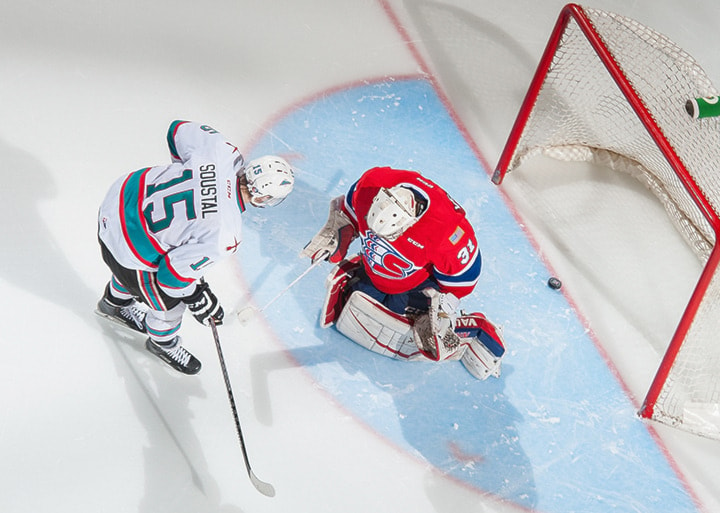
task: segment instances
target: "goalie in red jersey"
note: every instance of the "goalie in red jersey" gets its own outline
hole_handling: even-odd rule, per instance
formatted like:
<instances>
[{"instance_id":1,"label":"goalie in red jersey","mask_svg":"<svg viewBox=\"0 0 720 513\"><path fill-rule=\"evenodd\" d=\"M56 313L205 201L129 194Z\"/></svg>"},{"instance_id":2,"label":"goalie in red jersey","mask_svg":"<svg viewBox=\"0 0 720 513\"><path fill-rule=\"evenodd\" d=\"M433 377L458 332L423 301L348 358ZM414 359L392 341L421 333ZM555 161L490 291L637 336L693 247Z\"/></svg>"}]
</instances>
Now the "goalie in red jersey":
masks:
<instances>
[{"instance_id":1,"label":"goalie in red jersey","mask_svg":"<svg viewBox=\"0 0 720 513\"><path fill-rule=\"evenodd\" d=\"M474 230L461 207L438 185L414 171L378 167L366 171L347 193L332 200L328 221L300 253L314 260L325 259L338 265L328 277L326 298L321 317L322 326L327 327L335 323L338 331L367 348L390 357L411 360L461 360L474 376L484 379L490 375L498 376L504 348L500 334L481 313L457 316L460 299L473 292L481 271L481 256ZM359 236L361 246L360 255L345 261L349 245Z\"/></svg>"}]
</instances>

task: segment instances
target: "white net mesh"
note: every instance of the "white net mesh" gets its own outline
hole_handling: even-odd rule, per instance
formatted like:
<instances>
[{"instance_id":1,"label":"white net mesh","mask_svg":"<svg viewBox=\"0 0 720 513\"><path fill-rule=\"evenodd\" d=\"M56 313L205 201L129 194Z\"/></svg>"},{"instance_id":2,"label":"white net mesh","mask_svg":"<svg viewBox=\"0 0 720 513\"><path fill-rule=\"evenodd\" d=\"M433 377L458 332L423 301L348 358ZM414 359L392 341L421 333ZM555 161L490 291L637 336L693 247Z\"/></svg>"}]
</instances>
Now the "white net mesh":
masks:
<instances>
[{"instance_id":1,"label":"white net mesh","mask_svg":"<svg viewBox=\"0 0 720 513\"><path fill-rule=\"evenodd\" d=\"M692 119L684 109L688 98L715 95L716 90L699 65L685 52L664 36L632 20L604 11L583 9L590 25L635 92L628 98L573 16L569 22L558 44L543 83L506 170L510 171L528 158L539 153L565 160L590 160L630 173L646 185L660 199L673 222L702 261L707 262L715 243L717 222L720 209L720 175L716 171L720 162L720 118ZM720 312L715 308L720 302L720 278L714 275L706 291L700 292L699 307L690 324L671 371L653 408L653 418L708 436L720 438L720 345L715 342L715 334L720 332ZM675 169L659 146L657 135L669 143L667 151L679 156L681 170ZM649 113L651 130L641 121L643 106ZM642 105L638 110L632 106L636 100ZM689 175L684 177L683 164Z\"/></svg>"},{"instance_id":2,"label":"white net mesh","mask_svg":"<svg viewBox=\"0 0 720 513\"><path fill-rule=\"evenodd\" d=\"M654 407L652 418L708 437L720 439L720 347L717 343L717 335L720 331L720 314L717 308L720 285L720 273L715 272L705 295L702 299L693 321L684 337L669 374L662 386L660 394Z\"/></svg>"}]
</instances>

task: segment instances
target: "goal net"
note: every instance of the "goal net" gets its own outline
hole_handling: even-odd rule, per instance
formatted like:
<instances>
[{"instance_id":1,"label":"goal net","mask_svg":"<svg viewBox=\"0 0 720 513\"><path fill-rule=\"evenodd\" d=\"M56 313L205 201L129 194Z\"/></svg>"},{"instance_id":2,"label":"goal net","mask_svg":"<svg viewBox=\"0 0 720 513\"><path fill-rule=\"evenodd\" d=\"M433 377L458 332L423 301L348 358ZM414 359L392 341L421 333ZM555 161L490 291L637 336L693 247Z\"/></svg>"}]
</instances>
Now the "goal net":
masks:
<instances>
[{"instance_id":1,"label":"goal net","mask_svg":"<svg viewBox=\"0 0 720 513\"><path fill-rule=\"evenodd\" d=\"M693 119L684 108L688 99L717 95L717 91L695 60L666 37L635 21L609 12L568 4L561 12L496 168L493 181L500 185L506 174L534 155L542 154L564 160L589 161L629 173L641 181L659 198L672 221L704 264L704 268L640 410L640 415L708 437L720 439L720 277L717 271L720 255L716 243L720 220L720 117Z\"/></svg>"}]
</instances>

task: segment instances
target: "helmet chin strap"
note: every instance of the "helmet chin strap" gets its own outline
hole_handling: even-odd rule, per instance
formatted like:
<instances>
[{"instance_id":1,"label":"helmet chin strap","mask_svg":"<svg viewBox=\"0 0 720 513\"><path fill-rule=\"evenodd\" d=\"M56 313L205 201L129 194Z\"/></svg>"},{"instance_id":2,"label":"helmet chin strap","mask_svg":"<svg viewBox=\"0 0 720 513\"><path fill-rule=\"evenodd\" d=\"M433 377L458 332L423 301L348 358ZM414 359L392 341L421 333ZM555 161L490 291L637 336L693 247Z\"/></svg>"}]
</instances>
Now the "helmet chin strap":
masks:
<instances>
[{"instance_id":1,"label":"helmet chin strap","mask_svg":"<svg viewBox=\"0 0 720 513\"><path fill-rule=\"evenodd\" d=\"M270 207L275 206L281 203L286 198L276 198L269 195L254 197L253 198L252 193L250 193L251 197L250 201L253 206L260 208ZM267 198L262 201L258 201L259 198Z\"/></svg>"},{"instance_id":2,"label":"helmet chin strap","mask_svg":"<svg viewBox=\"0 0 720 513\"><path fill-rule=\"evenodd\" d=\"M248 184L245 176L238 177L238 190L245 204L249 204L257 208L264 208L268 206L273 206L282 202L283 198L278 201L270 196L259 196L261 197L268 198L264 201L257 201L258 197L253 195Z\"/></svg>"},{"instance_id":3,"label":"helmet chin strap","mask_svg":"<svg viewBox=\"0 0 720 513\"><path fill-rule=\"evenodd\" d=\"M243 203L247 205L248 204L255 206L252 195L249 190L246 180L245 181L244 177L238 179L237 185L238 187L238 193L242 198Z\"/></svg>"}]
</instances>

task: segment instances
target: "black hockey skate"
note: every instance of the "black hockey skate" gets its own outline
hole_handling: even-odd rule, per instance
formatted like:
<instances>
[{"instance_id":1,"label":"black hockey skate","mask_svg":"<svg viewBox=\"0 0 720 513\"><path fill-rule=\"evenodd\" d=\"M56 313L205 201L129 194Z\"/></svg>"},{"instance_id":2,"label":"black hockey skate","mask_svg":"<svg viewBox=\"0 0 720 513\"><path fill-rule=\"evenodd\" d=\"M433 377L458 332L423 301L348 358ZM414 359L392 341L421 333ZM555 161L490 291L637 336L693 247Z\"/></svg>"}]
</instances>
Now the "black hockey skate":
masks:
<instances>
[{"instance_id":1,"label":"black hockey skate","mask_svg":"<svg viewBox=\"0 0 720 513\"><path fill-rule=\"evenodd\" d=\"M201 368L201 362L188 351L182 347L180 337L176 336L171 343L167 345L159 344L148 338L146 342L146 346L147 350L164 361L176 370L185 374L192 375L197 374Z\"/></svg>"},{"instance_id":2,"label":"black hockey skate","mask_svg":"<svg viewBox=\"0 0 720 513\"><path fill-rule=\"evenodd\" d=\"M96 310L97 314L134 331L142 333L146 333L146 327L145 322L146 312L140 308L137 302L131 299L124 301L119 301L109 296L106 289L106 292L102 299L98 302Z\"/></svg>"}]
</instances>

